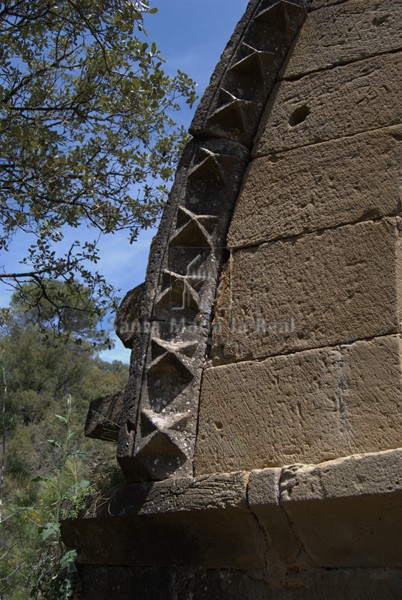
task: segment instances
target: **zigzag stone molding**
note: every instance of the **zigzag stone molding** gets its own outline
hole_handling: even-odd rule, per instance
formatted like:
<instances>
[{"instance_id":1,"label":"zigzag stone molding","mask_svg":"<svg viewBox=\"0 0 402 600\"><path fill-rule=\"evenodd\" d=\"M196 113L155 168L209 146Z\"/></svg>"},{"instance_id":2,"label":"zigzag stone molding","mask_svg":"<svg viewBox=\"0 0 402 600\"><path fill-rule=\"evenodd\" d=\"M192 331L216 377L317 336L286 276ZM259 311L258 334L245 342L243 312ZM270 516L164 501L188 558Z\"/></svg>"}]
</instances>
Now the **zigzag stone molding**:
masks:
<instances>
[{"instance_id":1,"label":"zigzag stone molding","mask_svg":"<svg viewBox=\"0 0 402 600\"><path fill-rule=\"evenodd\" d=\"M116 321L117 332L124 344L132 348L130 376L125 393L117 456L127 480L161 480L171 476L192 476L202 372L208 355L210 330L215 295L222 264L227 260L226 236L233 209L250 156L250 149L268 98L283 62L305 16L307 0L252 0L229 43L194 118L190 131L194 137L184 151L158 233L152 245L145 284L129 293L124 300Z\"/></svg>"}]
</instances>

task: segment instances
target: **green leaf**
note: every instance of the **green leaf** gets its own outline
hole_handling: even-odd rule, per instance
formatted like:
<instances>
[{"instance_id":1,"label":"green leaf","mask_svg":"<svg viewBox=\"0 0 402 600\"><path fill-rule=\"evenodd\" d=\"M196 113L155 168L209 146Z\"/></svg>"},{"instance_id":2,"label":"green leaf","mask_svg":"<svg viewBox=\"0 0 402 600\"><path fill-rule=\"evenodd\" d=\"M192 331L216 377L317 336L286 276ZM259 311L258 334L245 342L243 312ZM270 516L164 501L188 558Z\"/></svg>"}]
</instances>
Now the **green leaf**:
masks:
<instances>
[{"instance_id":1,"label":"green leaf","mask_svg":"<svg viewBox=\"0 0 402 600\"><path fill-rule=\"evenodd\" d=\"M60 415L56 414L55 417L59 420L65 424L69 423L68 422L66 418Z\"/></svg>"},{"instance_id":2,"label":"green leaf","mask_svg":"<svg viewBox=\"0 0 402 600\"><path fill-rule=\"evenodd\" d=\"M81 480L76 484L76 488L78 489L82 489L87 488L91 485L89 481L87 480Z\"/></svg>"},{"instance_id":3,"label":"green leaf","mask_svg":"<svg viewBox=\"0 0 402 600\"><path fill-rule=\"evenodd\" d=\"M116 304L117 292L93 266L99 261L96 243L86 248L83 243L119 231L126 232L130 241L135 240L141 230L156 223L166 199L166 190L162 194L153 186L149 186L150 177L169 185L186 136L175 123L175 114L187 103L192 105L195 98L194 82L183 74L171 77L162 70L163 60L154 41L150 47L144 39L143 16L157 13L157 7L150 8L148 2L91 2L77 3L36 0L32 2L2 3L0 37L0 95L4 100L0 105L0 249L13 252L18 235L29 231L37 242L30 246L21 261L35 277L7 277L2 270L0 281L12 283L33 310L46 305L46 318L36 321L44 326L51 322L55 331L69 332L71 321L79 322L84 313L99 322L104 314ZM80 252L76 241L64 251L66 231L79 228L80 235L89 235L82 242ZM79 293L72 293L78 281L89 291L89 302L75 302ZM55 280L70 293L58 298ZM164 153L159 151L160 140L167 147Z\"/></svg>"},{"instance_id":4,"label":"green leaf","mask_svg":"<svg viewBox=\"0 0 402 600\"><path fill-rule=\"evenodd\" d=\"M61 556L60 561L60 565L61 569L66 570L70 569L74 565L75 561L77 558L77 551L73 549L66 552Z\"/></svg>"},{"instance_id":5,"label":"green leaf","mask_svg":"<svg viewBox=\"0 0 402 600\"><path fill-rule=\"evenodd\" d=\"M59 535L60 531L60 524L55 522L50 522L46 524L45 525L41 531L41 537L43 541L45 541L52 536L58 537L57 536Z\"/></svg>"},{"instance_id":6,"label":"green leaf","mask_svg":"<svg viewBox=\"0 0 402 600\"><path fill-rule=\"evenodd\" d=\"M53 439L47 439L47 441L51 446L56 447L60 449L61 449L61 443Z\"/></svg>"},{"instance_id":7,"label":"green leaf","mask_svg":"<svg viewBox=\"0 0 402 600\"><path fill-rule=\"evenodd\" d=\"M40 476L36 476L36 477L30 480L35 483L40 483L48 480L48 478Z\"/></svg>"}]
</instances>

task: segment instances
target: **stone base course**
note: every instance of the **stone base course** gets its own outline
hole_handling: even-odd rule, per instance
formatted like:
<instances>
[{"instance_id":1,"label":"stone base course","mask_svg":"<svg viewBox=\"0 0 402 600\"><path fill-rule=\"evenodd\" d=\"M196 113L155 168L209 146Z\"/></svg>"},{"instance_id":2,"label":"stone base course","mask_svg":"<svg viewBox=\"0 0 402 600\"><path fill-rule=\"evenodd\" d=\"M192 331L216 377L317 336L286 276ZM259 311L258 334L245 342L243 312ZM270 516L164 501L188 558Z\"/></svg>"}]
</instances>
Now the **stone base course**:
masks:
<instances>
[{"instance_id":1,"label":"stone base course","mask_svg":"<svg viewBox=\"0 0 402 600\"><path fill-rule=\"evenodd\" d=\"M402 449L384 452L351 456L315 465L299 465L168 481L152 484L133 484L122 487L100 503L99 498L82 520L64 522L62 526L64 542L78 549L82 584L86 600L116 597L129 600L141 594L145 598L205 598L295 600L330 598L335 600L347 599L396 598L395 591L401 583L402 543ZM175 596L179 588L184 595ZM126 540L124 549L120 540Z\"/></svg>"},{"instance_id":2,"label":"stone base course","mask_svg":"<svg viewBox=\"0 0 402 600\"><path fill-rule=\"evenodd\" d=\"M225 570L176 571L172 569L140 569L120 567L84 565L80 570L83 597L87 600L109 600L115 598L122 600L178 600L264 600L399 600L402 586L402 570L390 569L317 569L310 572L308 576L298 577L298 581L281 590L272 588L266 581L254 578L243 571Z\"/></svg>"}]
</instances>

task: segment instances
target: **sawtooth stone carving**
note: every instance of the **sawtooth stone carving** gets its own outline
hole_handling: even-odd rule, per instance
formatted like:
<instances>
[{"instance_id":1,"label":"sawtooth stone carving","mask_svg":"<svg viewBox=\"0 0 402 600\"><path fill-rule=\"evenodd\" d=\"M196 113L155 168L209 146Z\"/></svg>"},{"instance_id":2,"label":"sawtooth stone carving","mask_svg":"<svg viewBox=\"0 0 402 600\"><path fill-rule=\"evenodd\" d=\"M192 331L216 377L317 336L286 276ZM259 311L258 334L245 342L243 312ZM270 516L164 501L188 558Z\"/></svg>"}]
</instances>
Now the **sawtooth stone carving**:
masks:
<instances>
[{"instance_id":1,"label":"sawtooth stone carving","mask_svg":"<svg viewBox=\"0 0 402 600\"><path fill-rule=\"evenodd\" d=\"M226 235L236 199L250 158L249 152L267 99L292 42L305 16L307 3L302 0L287 1L255 0L250 3L244 19L240 22L212 78L210 86L194 118L191 129L194 138L185 149L159 231L151 248L150 259L145 283L128 294L124 299L116 320L116 331L126 346L132 347L130 377L125 394L117 457L128 480L161 480L170 476L192 476L201 380L208 354L214 300L222 264L227 260Z\"/></svg>"},{"instance_id":2,"label":"sawtooth stone carving","mask_svg":"<svg viewBox=\"0 0 402 600\"><path fill-rule=\"evenodd\" d=\"M153 243L145 284L126 296L116 322L121 336L133 350L130 379L125 393L123 416L110 416L111 398L98 401L87 427L99 438L111 419L120 423L119 458L129 481L94 496L78 519L65 519L60 527L64 544L77 552L78 592L86 600L132 600L133 596L154 600L323 600L394 600L401 597L402 574L401 267L400 161L402 146L398 59L401 55L398 0L313 0L301 31L279 72L251 151L252 130L247 101L260 105L262 85L269 87L291 34L285 27L299 18L302 3L253 0L229 43L193 123L196 138L185 150L159 232ZM235 186L241 187L230 219ZM232 221L225 241L226 220ZM219 288L214 291L219 270Z\"/></svg>"}]
</instances>

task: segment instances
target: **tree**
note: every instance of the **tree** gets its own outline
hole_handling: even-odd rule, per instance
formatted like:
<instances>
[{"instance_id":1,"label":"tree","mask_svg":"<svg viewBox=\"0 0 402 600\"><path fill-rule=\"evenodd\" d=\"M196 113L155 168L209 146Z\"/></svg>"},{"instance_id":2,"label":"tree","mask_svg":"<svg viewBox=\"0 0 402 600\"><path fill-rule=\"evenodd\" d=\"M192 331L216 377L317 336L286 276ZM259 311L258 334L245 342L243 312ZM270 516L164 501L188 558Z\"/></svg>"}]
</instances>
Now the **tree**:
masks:
<instances>
[{"instance_id":1,"label":"tree","mask_svg":"<svg viewBox=\"0 0 402 600\"><path fill-rule=\"evenodd\" d=\"M182 101L192 105L195 99L194 84L183 72L169 78L162 69L163 61L155 44L147 45L143 19L157 11L144 0L61 0L55 3L48 0L4 0L0 7L0 249L9 250L16 235L23 232L30 241L21 272L0 273L0 279L17 289L27 302L34 287L23 288L22 283L33 282L36 294L60 306L48 284L49 278L64 281L67 287L73 287L79 281L86 286L98 309L105 310L107 304L99 305L99 300L113 297L114 290L105 281L103 276L87 265L98 262L97 242L102 235L127 230L130 241L134 241L140 229L151 226L158 217L166 195L166 183L171 179L185 136L182 129L176 127L171 115L179 109ZM68 230L80 228L77 238L64 252L58 250ZM83 226L89 227L96 239L80 242Z\"/></svg>"},{"instance_id":2,"label":"tree","mask_svg":"<svg viewBox=\"0 0 402 600\"><path fill-rule=\"evenodd\" d=\"M42 298L34 307L25 304L18 294L14 292L0 338L1 366L6 374L8 403L7 420L12 425L29 425L42 422L49 408L53 412L55 407L68 393L82 400L81 405L76 408L83 422L91 399L117 391L125 386L129 368L117 362L111 364L100 360L97 352L104 347L98 342L97 320L88 316L85 310L86 302L80 313L77 298L68 298L65 283L52 281L48 283L54 296L63 295L66 308L59 314L57 322L63 326L54 332L55 313L51 304ZM88 298L88 291L81 285L79 300Z\"/></svg>"},{"instance_id":3,"label":"tree","mask_svg":"<svg viewBox=\"0 0 402 600\"><path fill-rule=\"evenodd\" d=\"M102 298L96 304L91 296L90 289L75 280L63 281L42 278L40 284L34 281L26 283L21 283L18 289L13 295L8 309L2 309L0 316L3 320L3 333L11 336L13 331L19 326L19 330L24 330L33 325L44 333L46 339L53 338L58 335L62 335L64 342L71 339L75 344L80 344L83 340L100 350L111 346L111 340L106 337L106 332L98 327L103 307L107 306L107 300Z\"/></svg>"},{"instance_id":4,"label":"tree","mask_svg":"<svg viewBox=\"0 0 402 600\"><path fill-rule=\"evenodd\" d=\"M0 597L9 600L22 600L28 597L53 600L72 598L73 556L64 549L59 538L58 520L63 511L72 516L81 506L89 489L87 480L107 480L108 473L115 477L114 459L115 447L110 443L99 444L93 440L83 439L83 429L89 402L95 398L115 392L124 387L128 376L128 367L120 362L108 363L100 359L93 342L97 335L95 319L91 322L86 313L77 313L83 318L70 320L71 311L68 307L60 316L60 322L66 324L66 330L61 329L56 336L52 326L54 315L53 306L43 299L34 307L25 305L19 296L15 293L0 332L0 374L1 378L0 407L0 449ZM65 283L50 282L52 293L66 295ZM78 298L65 299L66 304L74 305L89 295L83 287Z\"/></svg>"}]
</instances>

